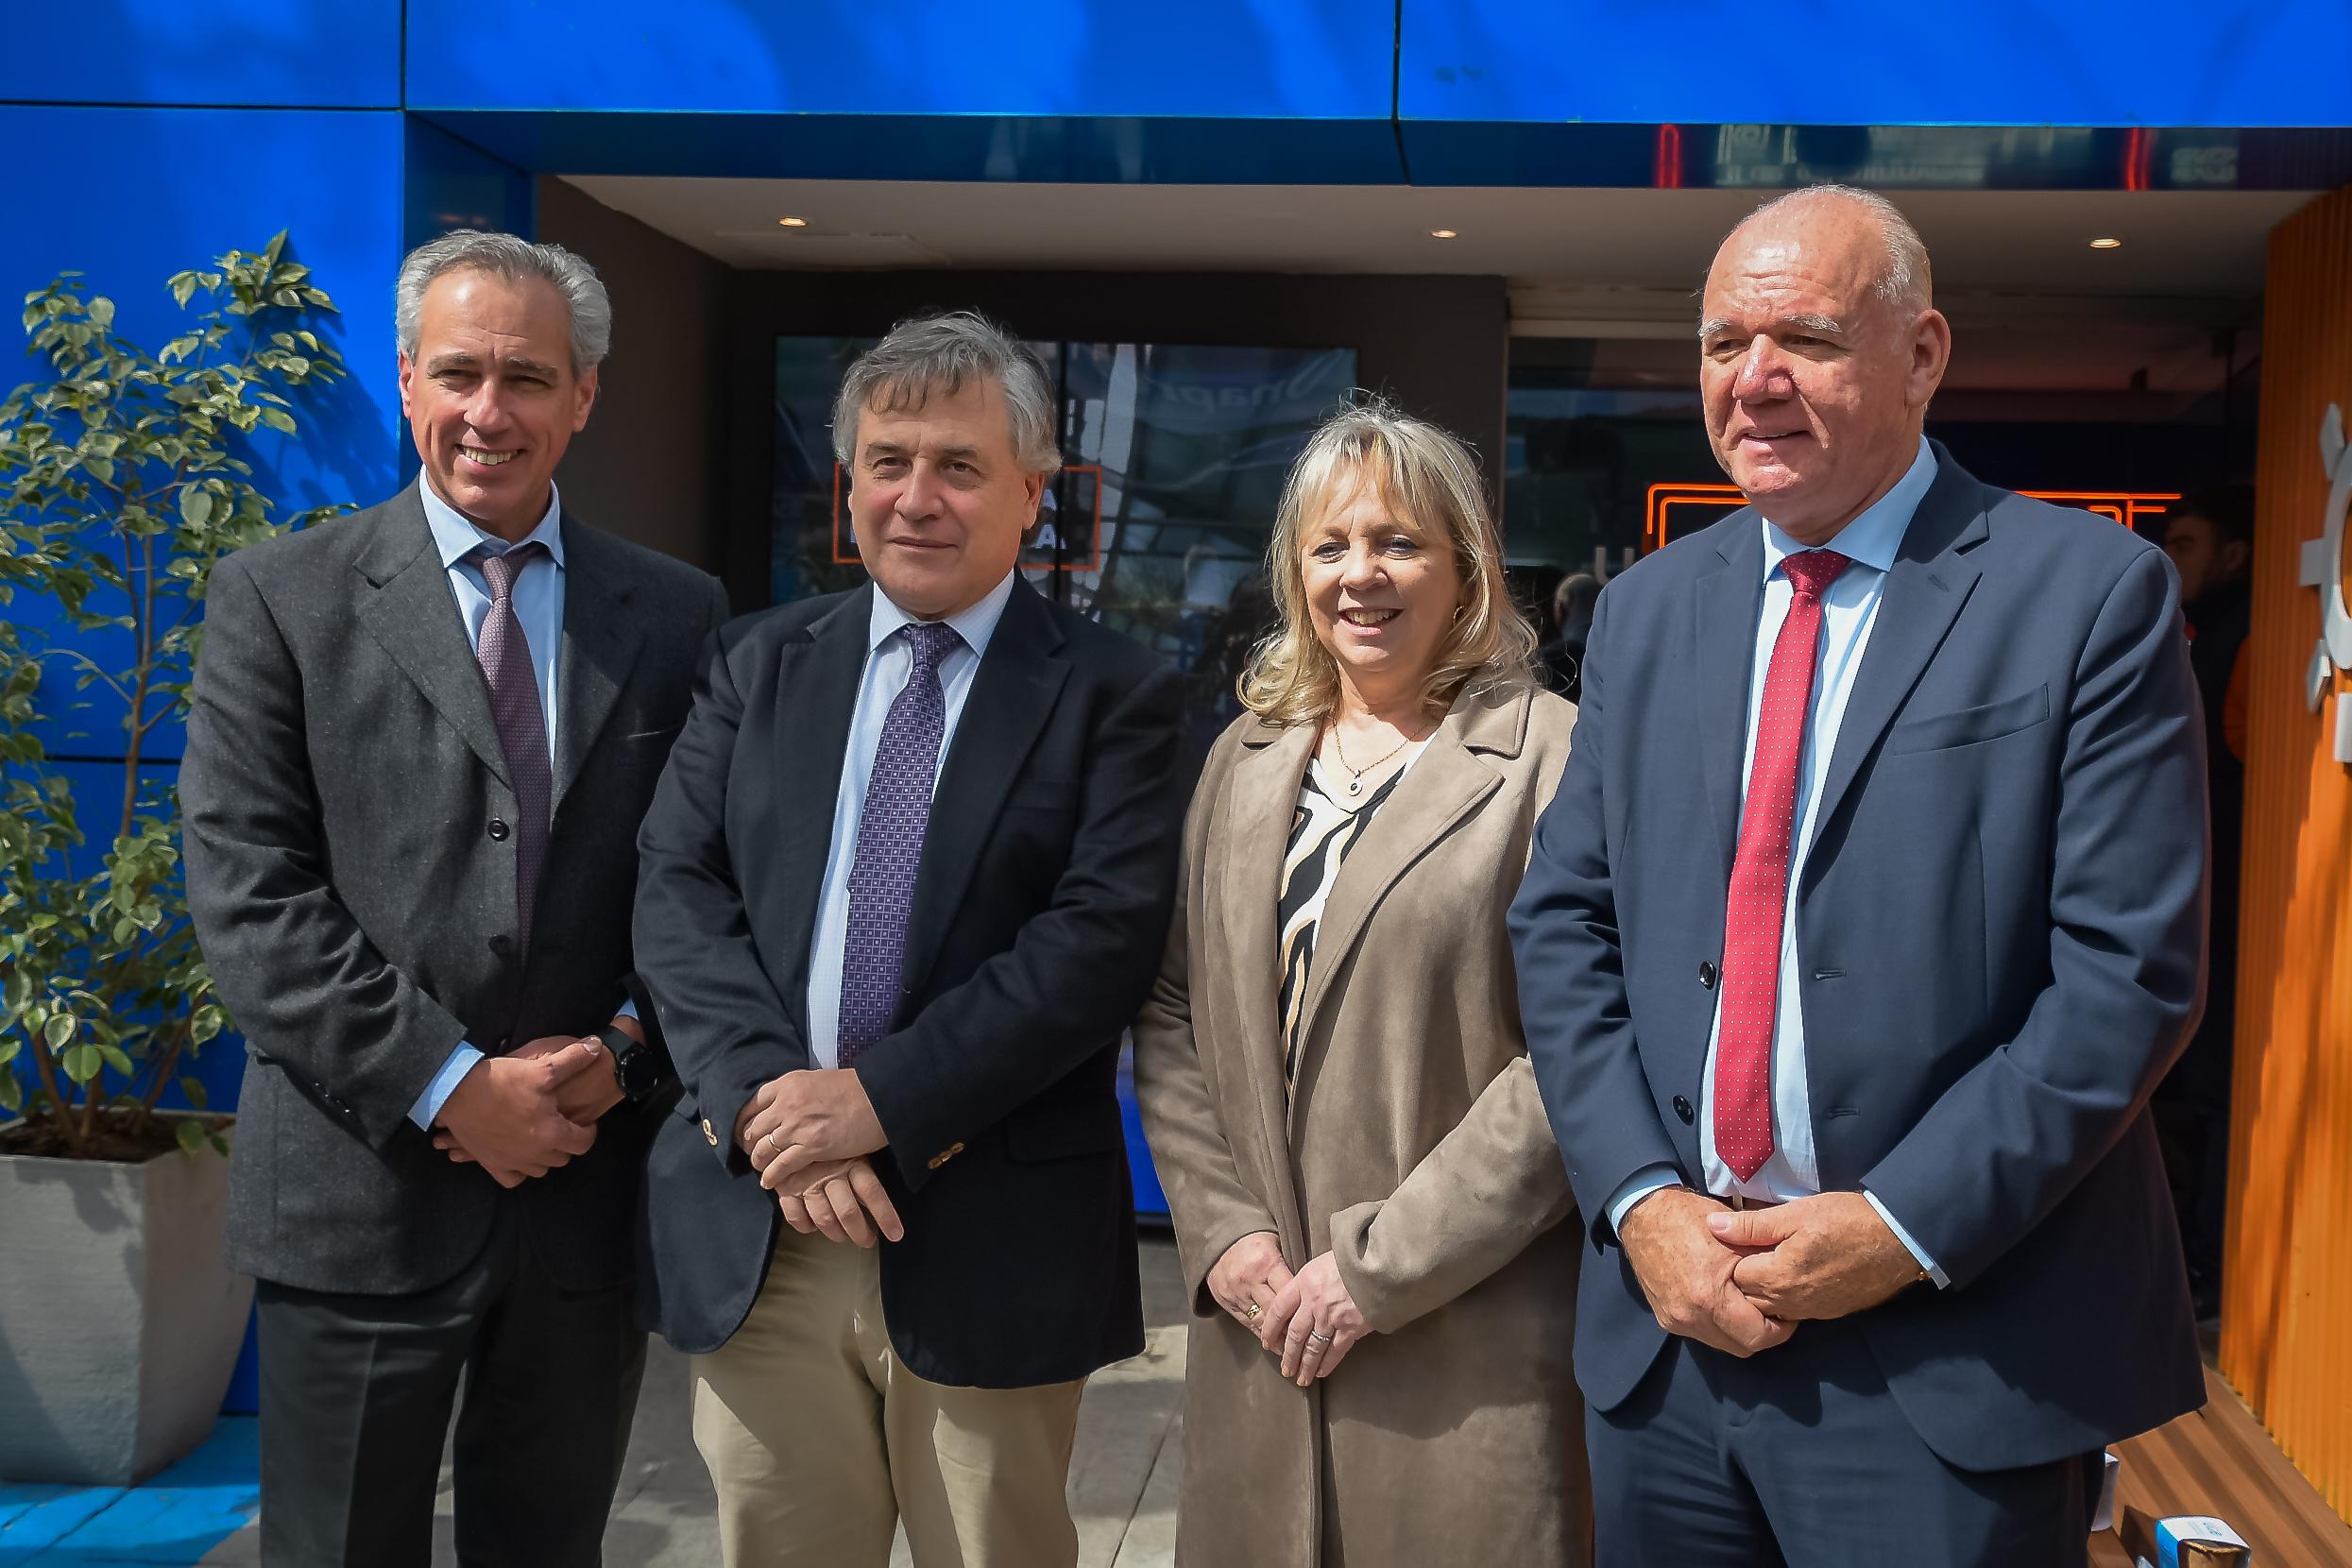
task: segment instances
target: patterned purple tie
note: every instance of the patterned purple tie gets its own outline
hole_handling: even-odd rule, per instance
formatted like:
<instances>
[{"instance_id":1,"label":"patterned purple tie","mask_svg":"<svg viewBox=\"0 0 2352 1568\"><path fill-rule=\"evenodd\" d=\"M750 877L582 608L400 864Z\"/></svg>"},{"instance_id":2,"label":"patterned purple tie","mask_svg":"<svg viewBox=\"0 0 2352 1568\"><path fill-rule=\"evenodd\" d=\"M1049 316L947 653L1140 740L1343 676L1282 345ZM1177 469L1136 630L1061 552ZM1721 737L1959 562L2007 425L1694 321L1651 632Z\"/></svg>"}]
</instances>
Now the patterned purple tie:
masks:
<instances>
[{"instance_id":1,"label":"patterned purple tie","mask_svg":"<svg viewBox=\"0 0 2352 1568\"><path fill-rule=\"evenodd\" d=\"M520 932L518 952L528 953L537 889L548 837L552 796L552 772L542 708L528 642L514 611L511 595L516 578L534 558L545 553L543 544L531 540L500 554L485 544L472 554L490 588L493 600L479 635L477 657L489 689L492 710L516 798L517 894Z\"/></svg>"},{"instance_id":2,"label":"patterned purple tie","mask_svg":"<svg viewBox=\"0 0 2352 1568\"><path fill-rule=\"evenodd\" d=\"M937 671L942 660L963 641L955 630L942 622L913 622L901 629L914 655L909 680L889 709L863 802L850 878L838 1031L837 1063L844 1068L887 1032L897 1007L911 906L928 824L945 724L946 704Z\"/></svg>"}]
</instances>

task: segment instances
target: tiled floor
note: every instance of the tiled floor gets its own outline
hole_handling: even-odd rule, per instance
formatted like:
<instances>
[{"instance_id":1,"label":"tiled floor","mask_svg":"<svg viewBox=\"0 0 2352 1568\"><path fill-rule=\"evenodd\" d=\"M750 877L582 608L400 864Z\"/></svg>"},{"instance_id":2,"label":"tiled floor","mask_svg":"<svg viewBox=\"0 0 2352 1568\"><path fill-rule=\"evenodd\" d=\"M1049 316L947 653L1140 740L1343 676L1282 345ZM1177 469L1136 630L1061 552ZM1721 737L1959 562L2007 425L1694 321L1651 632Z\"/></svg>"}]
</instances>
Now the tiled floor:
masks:
<instances>
[{"instance_id":1,"label":"tiled floor","mask_svg":"<svg viewBox=\"0 0 2352 1568\"><path fill-rule=\"evenodd\" d=\"M1095 1375L1086 1389L1068 1491L1081 1536L1081 1568L1162 1568L1172 1562L1185 1347L1182 1287L1172 1243L1151 1239L1143 1250L1148 1343L1143 1355ZM690 1438L689 1393L684 1358L655 1341L622 1480L605 1541L608 1568L714 1568L719 1559L711 1487ZM108 1516L103 1512L43 1555L25 1559L27 1568L114 1568L117 1563L186 1564L192 1557L60 1555ZM241 1568L257 1562L257 1530L247 1526L200 1558L209 1568ZM436 1529L435 1565L455 1563L450 1545L450 1495L445 1473ZM912 1568L902 1541L893 1568ZM0 1568L13 1566L0 1534Z\"/></svg>"}]
</instances>

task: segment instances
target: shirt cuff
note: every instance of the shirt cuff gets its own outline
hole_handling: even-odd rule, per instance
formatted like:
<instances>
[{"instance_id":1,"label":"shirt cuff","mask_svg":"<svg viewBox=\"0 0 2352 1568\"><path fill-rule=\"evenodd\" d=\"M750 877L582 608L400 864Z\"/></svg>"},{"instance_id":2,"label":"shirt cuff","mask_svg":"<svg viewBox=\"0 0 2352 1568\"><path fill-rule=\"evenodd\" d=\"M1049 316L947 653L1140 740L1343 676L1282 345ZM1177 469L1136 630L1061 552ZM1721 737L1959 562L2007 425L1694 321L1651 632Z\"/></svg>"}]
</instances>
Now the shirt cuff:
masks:
<instances>
[{"instance_id":1,"label":"shirt cuff","mask_svg":"<svg viewBox=\"0 0 2352 1568\"><path fill-rule=\"evenodd\" d=\"M1914 1257L1939 1289L1948 1288L1951 1283L1948 1276L1893 1216L1876 1195L1866 1190L1863 1195L1896 1237Z\"/></svg>"},{"instance_id":2,"label":"shirt cuff","mask_svg":"<svg viewBox=\"0 0 2352 1568\"><path fill-rule=\"evenodd\" d=\"M409 1113L410 1119L422 1130L431 1131L447 1100L469 1071L484 1058L484 1053L467 1042L461 1041L453 1049L444 1065L419 1096Z\"/></svg>"},{"instance_id":3,"label":"shirt cuff","mask_svg":"<svg viewBox=\"0 0 2352 1568\"><path fill-rule=\"evenodd\" d=\"M1660 1164L1644 1167L1623 1182L1604 1206L1612 1236L1618 1233L1624 1219L1642 1199L1657 1191L1682 1185L1679 1172L1675 1167Z\"/></svg>"},{"instance_id":4,"label":"shirt cuff","mask_svg":"<svg viewBox=\"0 0 2352 1568\"><path fill-rule=\"evenodd\" d=\"M633 998L624 1000L615 1011L615 1017L622 1016L641 1020L641 1015Z\"/></svg>"}]
</instances>

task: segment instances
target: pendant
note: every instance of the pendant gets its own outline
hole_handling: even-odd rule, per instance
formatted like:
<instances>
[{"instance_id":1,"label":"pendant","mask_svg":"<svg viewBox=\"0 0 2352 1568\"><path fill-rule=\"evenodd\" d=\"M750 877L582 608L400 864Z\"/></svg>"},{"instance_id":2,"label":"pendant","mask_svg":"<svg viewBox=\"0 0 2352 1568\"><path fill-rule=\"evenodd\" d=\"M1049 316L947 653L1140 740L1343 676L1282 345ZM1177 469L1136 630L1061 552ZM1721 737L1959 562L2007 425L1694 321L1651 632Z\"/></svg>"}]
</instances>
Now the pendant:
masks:
<instances>
[{"instance_id":1,"label":"pendant","mask_svg":"<svg viewBox=\"0 0 2352 1568\"><path fill-rule=\"evenodd\" d=\"M1360 794L1363 787L1360 775L1350 780L1348 787L1348 791L1351 795Z\"/></svg>"}]
</instances>

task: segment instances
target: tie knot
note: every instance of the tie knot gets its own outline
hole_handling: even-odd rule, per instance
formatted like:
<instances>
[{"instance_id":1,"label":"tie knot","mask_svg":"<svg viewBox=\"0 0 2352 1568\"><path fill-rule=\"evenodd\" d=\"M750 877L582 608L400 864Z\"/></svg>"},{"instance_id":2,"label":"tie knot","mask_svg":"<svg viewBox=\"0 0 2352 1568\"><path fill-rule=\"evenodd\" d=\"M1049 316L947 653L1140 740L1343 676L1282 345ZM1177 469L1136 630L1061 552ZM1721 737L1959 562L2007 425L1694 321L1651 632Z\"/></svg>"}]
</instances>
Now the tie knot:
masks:
<instances>
[{"instance_id":1,"label":"tie knot","mask_svg":"<svg viewBox=\"0 0 2352 1568\"><path fill-rule=\"evenodd\" d=\"M951 651L962 644L962 639L953 627L944 622L910 622L903 630L918 666L934 671Z\"/></svg>"},{"instance_id":2,"label":"tie knot","mask_svg":"<svg viewBox=\"0 0 2352 1568\"><path fill-rule=\"evenodd\" d=\"M515 579L530 561L546 551L540 542L533 539L501 553L488 545L478 546L473 554L495 600L510 599Z\"/></svg>"},{"instance_id":3,"label":"tie knot","mask_svg":"<svg viewBox=\"0 0 2352 1568\"><path fill-rule=\"evenodd\" d=\"M1790 554L1781 563L1797 595L1817 598L1851 563L1851 558L1832 551L1815 549Z\"/></svg>"}]
</instances>

